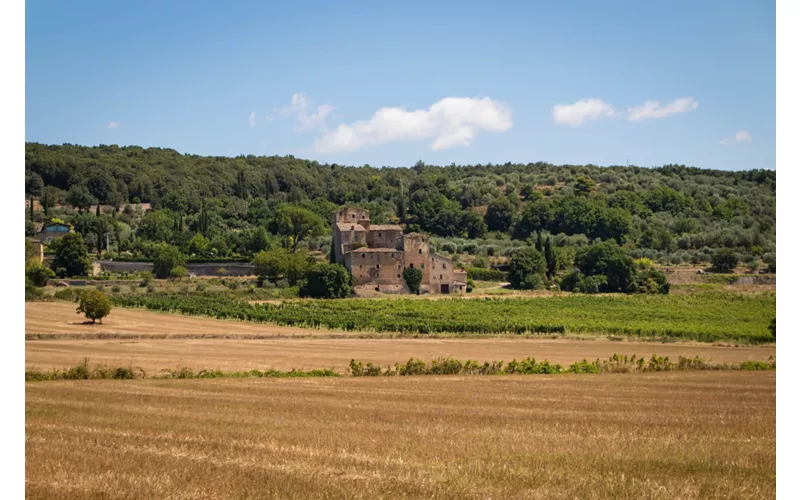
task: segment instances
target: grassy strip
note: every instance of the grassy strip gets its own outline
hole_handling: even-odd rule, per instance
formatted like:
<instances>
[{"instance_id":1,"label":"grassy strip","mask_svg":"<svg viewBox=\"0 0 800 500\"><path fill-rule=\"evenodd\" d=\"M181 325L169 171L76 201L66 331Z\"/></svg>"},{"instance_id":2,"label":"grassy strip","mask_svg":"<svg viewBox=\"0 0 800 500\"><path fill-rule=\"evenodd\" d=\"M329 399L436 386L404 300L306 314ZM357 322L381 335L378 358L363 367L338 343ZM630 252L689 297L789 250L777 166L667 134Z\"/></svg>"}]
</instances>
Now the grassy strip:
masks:
<instances>
[{"instance_id":1,"label":"grassy strip","mask_svg":"<svg viewBox=\"0 0 800 500\"><path fill-rule=\"evenodd\" d=\"M691 358L680 356L677 361L654 354L649 360L621 354L615 354L606 360L576 362L567 367L544 360L539 362L532 358L509 362L497 361L480 363L473 360L463 361L451 358L439 358L426 362L412 357L404 364L396 363L394 367L387 367L351 360L348 372L354 377L375 376L465 375L521 375L570 373L579 374L652 372L698 370L733 370L760 371L776 369L776 359L770 356L767 361L748 360L737 363L711 363L698 356ZM139 367L110 367L102 365L91 367L87 358L70 369L55 369L48 371L29 369L25 372L25 381L89 380L174 379L242 378L282 378L339 377L343 375L332 369L322 369L306 371L298 370L281 371L273 369L226 372L219 370L207 370L195 371L187 367L174 370L167 369L151 376Z\"/></svg>"},{"instance_id":2,"label":"grassy strip","mask_svg":"<svg viewBox=\"0 0 800 500\"><path fill-rule=\"evenodd\" d=\"M473 360L463 361L451 358L439 358L426 362L411 357L405 364L397 363L394 367L388 366L384 369L380 366L351 360L349 370L353 376L466 375L556 374L563 373L587 374L606 373L623 373L704 370L734 370L759 371L776 369L776 360L771 355L766 362L749 360L733 363L711 363L698 356L692 358L680 356L677 361L654 354L649 360L633 355L614 354L606 360L597 359L591 362L584 360L572 364L565 368L561 365L551 363L547 360L538 362L533 358L527 358L520 361L513 360L507 364L502 361L480 363Z\"/></svg>"},{"instance_id":3,"label":"grassy strip","mask_svg":"<svg viewBox=\"0 0 800 500\"><path fill-rule=\"evenodd\" d=\"M175 370L166 369L155 374L149 375L142 369L138 367L109 367L101 364L90 368L88 358L71 368L46 371L34 369L27 369L25 373L25 381L79 380L100 380L163 379L196 379L219 378L266 378L337 377L342 376L332 369L325 369L305 371L293 369L286 371L268 369L263 371L257 369L237 372L224 372L220 370L205 370L195 371L187 367L183 367Z\"/></svg>"},{"instance_id":4,"label":"grassy strip","mask_svg":"<svg viewBox=\"0 0 800 500\"><path fill-rule=\"evenodd\" d=\"M415 333L537 334L592 333L650 338L679 338L704 342L731 341L746 343L762 343L775 341L767 328L776 311L776 297L774 293L751 295L728 293L703 293L690 295L615 295L593 296L570 294L541 298L500 298L421 300L400 298L361 300L314 300L286 301L279 304L250 304L221 295L213 296L158 294L112 297L116 305L126 307L142 307L152 310L309 328L329 328L334 330Z\"/></svg>"}]
</instances>

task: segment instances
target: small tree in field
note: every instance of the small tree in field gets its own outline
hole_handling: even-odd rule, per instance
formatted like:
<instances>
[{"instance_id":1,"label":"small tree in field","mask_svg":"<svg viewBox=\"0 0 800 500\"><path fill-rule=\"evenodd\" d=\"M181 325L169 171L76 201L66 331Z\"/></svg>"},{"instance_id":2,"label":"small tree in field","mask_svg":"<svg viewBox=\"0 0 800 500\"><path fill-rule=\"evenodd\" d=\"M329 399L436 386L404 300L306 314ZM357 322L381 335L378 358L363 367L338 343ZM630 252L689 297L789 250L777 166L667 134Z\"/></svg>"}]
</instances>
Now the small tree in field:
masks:
<instances>
[{"instance_id":1,"label":"small tree in field","mask_svg":"<svg viewBox=\"0 0 800 500\"><path fill-rule=\"evenodd\" d=\"M176 266L171 269L170 274L170 278L174 280L180 281L185 278L189 275L187 268L183 266Z\"/></svg>"},{"instance_id":2,"label":"small tree in field","mask_svg":"<svg viewBox=\"0 0 800 500\"><path fill-rule=\"evenodd\" d=\"M725 248L717 250L712 257L712 266L715 271L726 273L732 272L738 264L738 258L733 250Z\"/></svg>"},{"instance_id":3,"label":"small tree in field","mask_svg":"<svg viewBox=\"0 0 800 500\"><path fill-rule=\"evenodd\" d=\"M101 320L109 314L112 308L111 303L107 295L97 290L84 290L79 297L79 305L76 311L78 313L83 313L87 319L91 320L93 324L98 320Z\"/></svg>"},{"instance_id":4,"label":"small tree in field","mask_svg":"<svg viewBox=\"0 0 800 500\"><path fill-rule=\"evenodd\" d=\"M410 293L414 294L418 294L420 285L422 278L423 274L420 269L412 268L407 268L403 271L402 275L409 289Z\"/></svg>"}]
</instances>

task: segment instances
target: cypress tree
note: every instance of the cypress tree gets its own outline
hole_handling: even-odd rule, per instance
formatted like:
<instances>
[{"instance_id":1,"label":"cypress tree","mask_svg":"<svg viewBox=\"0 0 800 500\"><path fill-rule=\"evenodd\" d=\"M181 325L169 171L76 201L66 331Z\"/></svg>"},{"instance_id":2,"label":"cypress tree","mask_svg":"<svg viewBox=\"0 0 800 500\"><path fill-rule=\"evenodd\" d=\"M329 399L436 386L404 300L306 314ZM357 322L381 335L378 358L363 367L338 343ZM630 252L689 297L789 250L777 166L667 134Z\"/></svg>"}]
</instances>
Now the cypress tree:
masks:
<instances>
[{"instance_id":1,"label":"cypress tree","mask_svg":"<svg viewBox=\"0 0 800 500\"><path fill-rule=\"evenodd\" d=\"M541 232L537 232L537 236L535 245L537 252L538 250L541 254L544 251L543 246L542 236Z\"/></svg>"},{"instance_id":2,"label":"cypress tree","mask_svg":"<svg viewBox=\"0 0 800 500\"><path fill-rule=\"evenodd\" d=\"M557 261L555 253L551 245L550 238L548 237L544 245L544 252L546 263L546 273L548 278L551 278L555 275L557 267Z\"/></svg>"}]
</instances>

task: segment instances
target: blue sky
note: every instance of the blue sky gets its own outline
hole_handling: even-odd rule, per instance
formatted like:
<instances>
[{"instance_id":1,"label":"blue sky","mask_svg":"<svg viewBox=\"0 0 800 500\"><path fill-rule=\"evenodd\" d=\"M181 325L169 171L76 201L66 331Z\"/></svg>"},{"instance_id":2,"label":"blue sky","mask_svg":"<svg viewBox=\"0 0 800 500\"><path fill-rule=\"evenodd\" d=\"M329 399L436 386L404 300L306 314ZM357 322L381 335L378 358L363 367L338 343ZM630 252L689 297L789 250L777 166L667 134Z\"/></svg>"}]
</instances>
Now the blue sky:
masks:
<instances>
[{"instance_id":1,"label":"blue sky","mask_svg":"<svg viewBox=\"0 0 800 500\"><path fill-rule=\"evenodd\" d=\"M208 155L283 154L349 165L408 166L420 159L430 164L529 162L658 165L673 163L720 169L775 168L775 5L767 1L642 1L486 2L373 2L364 2L264 2L81 2L29 1L26 5L26 140L47 143L110 144L167 147L183 152Z\"/></svg>"}]
</instances>

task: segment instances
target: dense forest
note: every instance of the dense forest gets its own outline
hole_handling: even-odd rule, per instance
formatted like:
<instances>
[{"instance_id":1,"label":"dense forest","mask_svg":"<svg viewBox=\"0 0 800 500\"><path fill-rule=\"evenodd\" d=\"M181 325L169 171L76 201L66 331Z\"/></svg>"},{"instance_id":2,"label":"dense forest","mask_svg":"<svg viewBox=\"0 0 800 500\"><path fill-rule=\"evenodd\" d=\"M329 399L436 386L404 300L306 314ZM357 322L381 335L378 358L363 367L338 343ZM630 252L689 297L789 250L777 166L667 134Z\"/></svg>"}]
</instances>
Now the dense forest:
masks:
<instances>
[{"instance_id":1,"label":"dense forest","mask_svg":"<svg viewBox=\"0 0 800 500\"><path fill-rule=\"evenodd\" d=\"M374 223L399 222L408 230L430 232L436 249L472 261L497 262L544 236L551 238L565 269L575 250L596 240L614 240L636 258L647 257L662 264L707 263L716 249L731 248L742 263L775 265L776 173L768 170L732 171L706 170L678 165L649 168L631 166L553 165L545 163L431 166L420 162L407 168L338 165L278 156L213 157L182 154L170 149L108 145L94 146L26 144L26 198L39 200L46 210L26 212L26 233L33 234L38 224L56 217L72 224L93 251L104 251L118 258L148 258L159 245L172 244L188 257L248 259L261 250L278 246L328 253L330 246L330 213L342 205L356 205L369 209ZM145 213L135 208L137 203L149 203L153 209ZM97 203L111 207L108 211L90 210Z\"/></svg>"}]
</instances>

